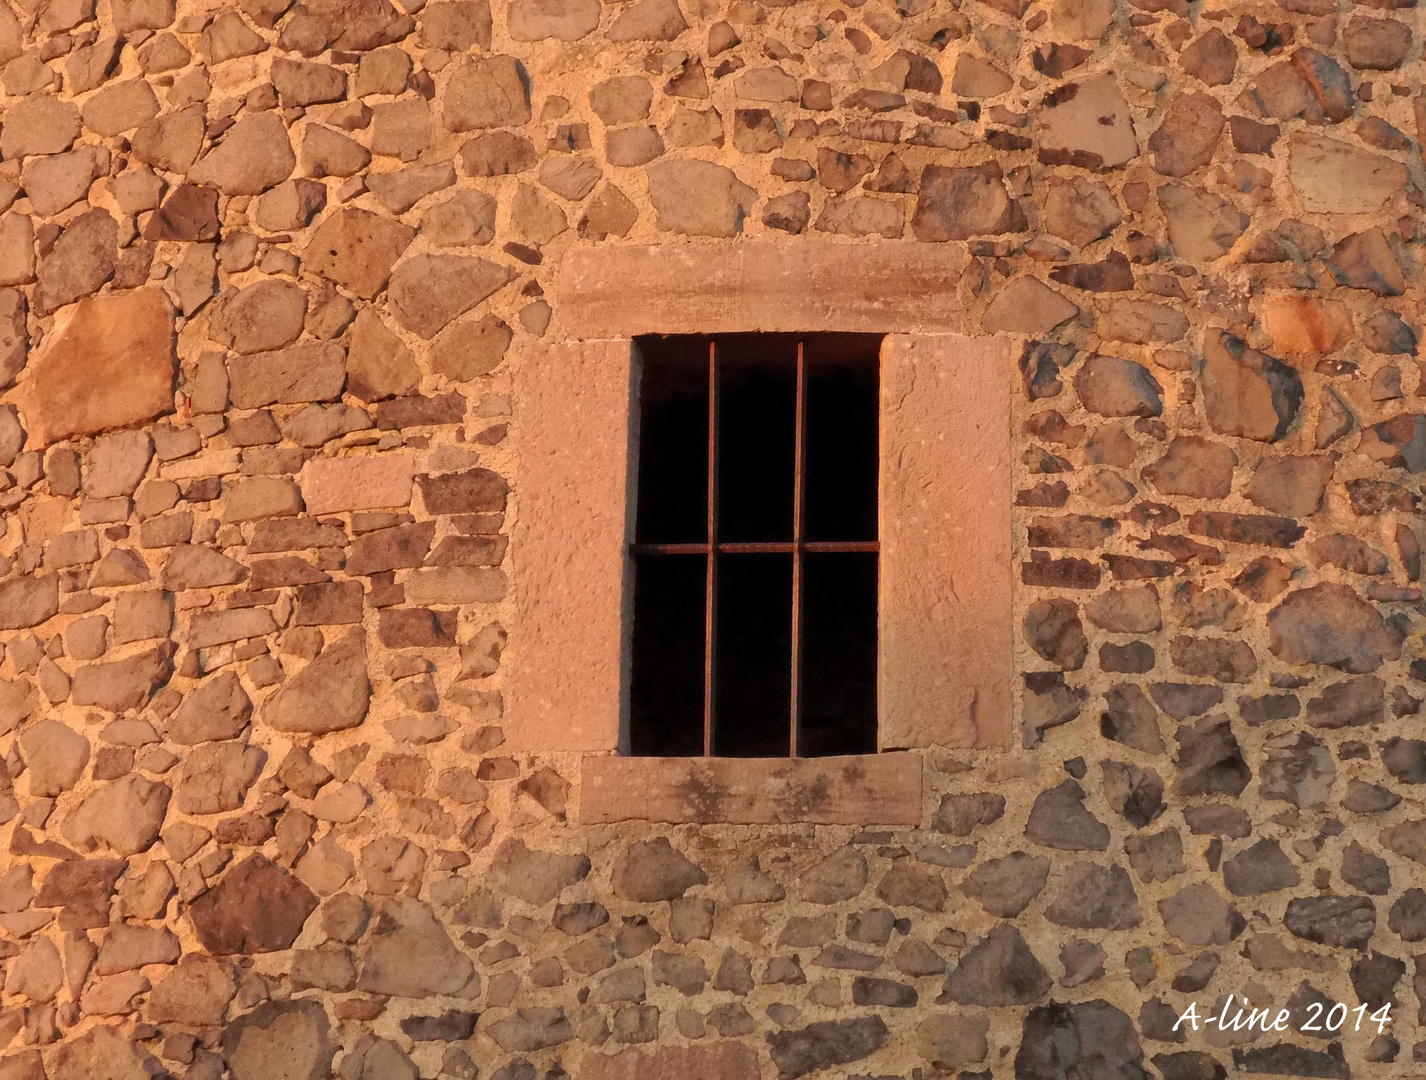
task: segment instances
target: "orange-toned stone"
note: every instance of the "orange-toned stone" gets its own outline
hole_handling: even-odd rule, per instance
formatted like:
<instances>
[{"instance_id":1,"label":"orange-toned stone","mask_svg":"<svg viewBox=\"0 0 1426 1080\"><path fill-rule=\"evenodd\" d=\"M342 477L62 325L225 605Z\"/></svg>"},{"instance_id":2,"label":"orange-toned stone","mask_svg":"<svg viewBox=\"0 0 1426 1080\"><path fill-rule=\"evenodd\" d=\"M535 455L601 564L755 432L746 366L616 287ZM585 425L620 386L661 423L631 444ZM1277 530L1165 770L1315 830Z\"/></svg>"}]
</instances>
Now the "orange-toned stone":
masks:
<instances>
[{"instance_id":1,"label":"orange-toned stone","mask_svg":"<svg viewBox=\"0 0 1426 1080\"><path fill-rule=\"evenodd\" d=\"M1282 296L1267 300L1264 305L1263 314L1276 351L1297 355L1333 352L1350 342L1353 330L1352 318L1346 305L1336 301L1294 296Z\"/></svg>"},{"instance_id":2,"label":"orange-toned stone","mask_svg":"<svg viewBox=\"0 0 1426 1080\"><path fill-rule=\"evenodd\" d=\"M21 404L34 445L43 446L68 437L133 426L173 411L175 362L173 342L173 315L164 294L158 289L145 288L122 293L87 298L80 302L66 325L50 335L48 344L32 364L21 394Z\"/></svg>"},{"instance_id":3,"label":"orange-toned stone","mask_svg":"<svg viewBox=\"0 0 1426 1080\"><path fill-rule=\"evenodd\" d=\"M315 458L307 463L299 477L303 500L310 514L317 515L355 510L395 508L410 505L414 478L412 457L402 454L385 454L371 457Z\"/></svg>"},{"instance_id":4,"label":"orange-toned stone","mask_svg":"<svg viewBox=\"0 0 1426 1080\"><path fill-rule=\"evenodd\" d=\"M580 1062L579 1074L582 1080L758 1080L762 1074L756 1053L748 1046L732 1040L725 1040L706 1045L658 1047L648 1052L632 1048L613 1054L587 1053Z\"/></svg>"},{"instance_id":5,"label":"orange-toned stone","mask_svg":"<svg viewBox=\"0 0 1426 1080\"><path fill-rule=\"evenodd\" d=\"M662 758L589 756L583 760L579 820L584 824L631 820L684 823L780 824L797 822L856 825L920 825L922 810L921 758L908 752L819 758Z\"/></svg>"},{"instance_id":6,"label":"orange-toned stone","mask_svg":"<svg viewBox=\"0 0 1426 1080\"><path fill-rule=\"evenodd\" d=\"M1012 583L1011 362L1005 341L956 335L906 336L889 336L882 346L879 652L878 671L879 740L882 748L1009 745L1012 727Z\"/></svg>"},{"instance_id":7,"label":"orange-toned stone","mask_svg":"<svg viewBox=\"0 0 1426 1080\"><path fill-rule=\"evenodd\" d=\"M811 240L795 243L742 243L720 247L686 244L577 250L566 257L557 285L556 332L580 339L630 337L646 333L705 333L751 331L913 332L960 329L964 322L956 291L966 259L957 247L896 240L861 246Z\"/></svg>"},{"instance_id":8,"label":"orange-toned stone","mask_svg":"<svg viewBox=\"0 0 1426 1080\"><path fill-rule=\"evenodd\" d=\"M633 348L629 340L534 346L523 354L515 379L515 399L519 404L519 471L516 482L521 507L510 550L520 619L510 638L519 647L511 650L505 690L506 746L513 751L613 751L619 740L622 683L621 669L628 532L626 512Z\"/></svg>"}]
</instances>

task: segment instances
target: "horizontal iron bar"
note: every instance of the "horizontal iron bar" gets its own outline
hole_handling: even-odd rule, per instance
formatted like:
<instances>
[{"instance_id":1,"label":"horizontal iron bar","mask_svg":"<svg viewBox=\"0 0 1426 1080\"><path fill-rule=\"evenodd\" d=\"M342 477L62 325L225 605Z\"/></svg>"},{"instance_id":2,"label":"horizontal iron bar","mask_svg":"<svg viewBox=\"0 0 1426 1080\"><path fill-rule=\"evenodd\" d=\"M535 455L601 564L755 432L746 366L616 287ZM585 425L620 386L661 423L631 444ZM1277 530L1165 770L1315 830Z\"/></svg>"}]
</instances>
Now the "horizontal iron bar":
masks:
<instances>
[{"instance_id":1,"label":"horizontal iron bar","mask_svg":"<svg viewBox=\"0 0 1426 1080\"><path fill-rule=\"evenodd\" d=\"M711 547L724 554L752 553L791 553L798 551L805 553L879 553L879 541L804 541L800 542L721 542L715 545L703 543L671 544L636 543L629 546L633 554L690 555L708 553Z\"/></svg>"}]
</instances>

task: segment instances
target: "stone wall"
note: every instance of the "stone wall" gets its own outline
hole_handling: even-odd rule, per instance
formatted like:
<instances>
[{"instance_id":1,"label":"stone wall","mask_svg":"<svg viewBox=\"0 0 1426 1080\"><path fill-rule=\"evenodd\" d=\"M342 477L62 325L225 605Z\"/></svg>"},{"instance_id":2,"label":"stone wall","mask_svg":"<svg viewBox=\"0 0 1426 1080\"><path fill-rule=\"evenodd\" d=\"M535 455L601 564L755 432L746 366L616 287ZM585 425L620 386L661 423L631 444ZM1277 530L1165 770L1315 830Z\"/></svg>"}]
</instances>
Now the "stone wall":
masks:
<instances>
[{"instance_id":1,"label":"stone wall","mask_svg":"<svg viewBox=\"0 0 1426 1080\"><path fill-rule=\"evenodd\" d=\"M1421 18L1410 0L1241 2L1210 0L876 0L758 4L742 0L303 0L14 0L0 3L0 753L1 1079L540 1078L977 1077L1217 1080L1228 1070L1325 1077L1426 1074L1426 764L1419 502L1426 436L1419 361ZM509 381L528 345L562 325L551 301L564 254L596 245L844 242L848 257L891 237L954 251L960 330L1012 336L1017 372L1018 749L927 752L925 828L576 825L578 758L501 752L509 523L518 512L520 406ZM1386 1033L1183 1033L1172 1022L1191 999L1212 1013L1229 997L1306 1019L1313 1000L1393 1007Z\"/></svg>"}]
</instances>

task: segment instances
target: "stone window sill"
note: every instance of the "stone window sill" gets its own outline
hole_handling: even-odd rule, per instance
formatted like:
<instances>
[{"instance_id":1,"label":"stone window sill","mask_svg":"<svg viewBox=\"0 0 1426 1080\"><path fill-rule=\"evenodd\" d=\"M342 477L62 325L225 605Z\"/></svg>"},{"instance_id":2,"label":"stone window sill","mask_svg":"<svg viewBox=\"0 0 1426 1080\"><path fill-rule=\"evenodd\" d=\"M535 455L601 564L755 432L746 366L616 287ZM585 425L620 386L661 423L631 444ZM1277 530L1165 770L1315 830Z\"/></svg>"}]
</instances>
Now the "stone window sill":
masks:
<instances>
[{"instance_id":1,"label":"stone window sill","mask_svg":"<svg viewBox=\"0 0 1426 1080\"><path fill-rule=\"evenodd\" d=\"M920 825L922 814L922 765L920 755L905 752L818 758L666 758L587 755L583 759L579 815L581 824L642 820L666 823Z\"/></svg>"}]
</instances>

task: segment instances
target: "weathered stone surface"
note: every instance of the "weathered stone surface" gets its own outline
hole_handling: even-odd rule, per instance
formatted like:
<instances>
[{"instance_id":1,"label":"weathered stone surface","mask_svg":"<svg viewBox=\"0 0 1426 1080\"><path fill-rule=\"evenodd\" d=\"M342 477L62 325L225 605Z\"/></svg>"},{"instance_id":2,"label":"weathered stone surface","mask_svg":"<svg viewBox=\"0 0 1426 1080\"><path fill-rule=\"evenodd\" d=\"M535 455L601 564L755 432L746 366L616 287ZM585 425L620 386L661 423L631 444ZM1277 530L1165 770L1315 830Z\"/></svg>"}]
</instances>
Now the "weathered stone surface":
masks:
<instances>
[{"instance_id":1,"label":"weathered stone surface","mask_svg":"<svg viewBox=\"0 0 1426 1080\"><path fill-rule=\"evenodd\" d=\"M1029 1004L1039 998L1051 988L1052 980L1013 924L1004 923L995 927L979 942L964 953L956 967L947 977L942 997L943 1001L982 1007Z\"/></svg>"},{"instance_id":2,"label":"weathered stone surface","mask_svg":"<svg viewBox=\"0 0 1426 1080\"><path fill-rule=\"evenodd\" d=\"M1082 787L1073 779L1067 779L1056 787L1040 793L1033 804L1025 832L1027 838L1040 845L1065 850L1106 850L1109 840L1109 830L1083 803L1086 795Z\"/></svg>"},{"instance_id":3,"label":"weathered stone surface","mask_svg":"<svg viewBox=\"0 0 1426 1080\"><path fill-rule=\"evenodd\" d=\"M1406 176L1405 167L1390 158L1358 149L1340 141L1300 130L1292 135L1289 142L1289 177L1305 211L1312 213L1362 214L1380 212L1405 188Z\"/></svg>"},{"instance_id":4,"label":"weathered stone surface","mask_svg":"<svg viewBox=\"0 0 1426 1080\"><path fill-rule=\"evenodd\" d=\"M239 741L204 743L188 753L179 780L175 807L182 813L200 815L231 811L241 808L248 789L256 780L266 758L262 750Z\"/></svg>"},{"instance_id":5,"label":"weathered stone surface","mask_svg":"<svg viewBox=\"0 0 1426 1080\"><path fill-rule=\"evenodd\" d=\"M118 1029L100 1025L92 1028L80 1037L60 1045L55 1055L51 1077L55 1080L146 1080L160 1069L158 1062ZM32 1080L28 1076L16 1080ZM44 1073L34 1074L42 1079Z\"/></svg>"},{"instance_id":6,"label":"weathered stone surface","mask_svg":"<svg viewBox=\"0 0 1426 1080\"><path fill-rule=\"evenodd\" d=\"M1193 725L1180 725L1175 735L1180 747L1177 763L1179 776L1173 788L1176 793L1189 796L1216 793L1238 796L1251 780L1251 773L1229 723L1208 715Z\"/></svg>"},{"instance_id":7,"label":"weathered stone surface","mask_svg":"<svg viewBox=\"0 0 1426 1080\"><path fill-rule=\"evenodd\" d=\"M1300 875L1293 863L1274 840L1265 838L1224 862L1222 869L1225 885L1234 896L1251 896L1293 887L1300 883Z\"/></svg>"},{"instance_id":8,"label":"weathered stone surface","mask_svg":"<svg viewBox=\"0 0 1426 1080\"><path fill-rule=\"evenodd\" d=\"M514 271L480 258L449 255L421 255L405 261L392 275L389 291L390 303L394 315L401 324L419 336L429 340L454 319L497 291L512 279Z\"/></svg>"},{"instance_id":9,"label":"weathered stone surface","mask_svg":"<svg viewBox=\"0 0 1426 1080\"><path fill-rule=\"evenodd\" d=\"M1051 860L1021 852L1013 852L1004 858L990 860L978 867L961 885L961 891L978 901L991 914L1004 918L1012 918L1020 914L1043 889L1048 879Z\"/></svg>"},{"instance_id":10,"label":"weathered stone surface","mask_svg":"<svg viewBox=\"0 0 1426 1080\"><path fill-rule=\"evenodd\" d=\"M261 718L263 723L279 731L321 734L358 726L366 717L372 691L367 671L366 641L363 631L356 630L323 650L321 654L288 681L262 705Z\"/></svg>"},{"instance_id":11,"label":"weathered stone surface","mask_svg":"<svg viewBox=\"0 0 1426 1080\"><path fill-rule=\"evenodd\" d=\"M144 1010L145 1017L152 1023L215 1024L222 1021L228 1004L236 992L236 986L230 973L218 962L208 957L190 953L181 959L175 969L157 981Z\"/></svg>"},{"instance_id":12,"label":"weathered stone surface","mask_svg":"<svg viewBox=\"0 0 1426 1080\"><path fill-rule=\"evenodd\" d=\"M757 201L757 191L743 183L731 169L707 162L694 160L659 161L647 167L650 198L661 230L696 236L731 237L741 232L744 220Z\"/></svg>"},{"instance_id":13,"label":"weathered stone surface","mask_svg":"<svg viewBox=\"0 0 1426 1080\"><path fill-rule=\"evenodd\" d=\"M138 775L130 775L96 788L65 817L60 832L70 843L85 851L106 848L124 856L134 855L149 848L157 838L166 814L171 790L166 784L156 783Z\"/></svg>"},{"instance_id":14,"label":"weathered stone surface","mask_svg":"<svg viewBox=\"0 0 1426 1080\"><path fill-rule=\"evenodd\" d=\"M314 233L303 257L307 268L349 289L359 296L371 299L385 288L396 261L415 237L415 229L359 208L348 208L327 216Z\"/></svg>"},{"instance_id":15,"label":"weathered stone surface","mask_svg":"<svg viewBox=\"0 0 1426 1080\"><path fill-rule=\"evenodd\" d=\"M1220 29L1214 27L1193 41L1179 54L1179 64L1189 73L1208 86L1226 85L1232 82L1236 70L1237 50L1230 38Z\"/></svg>"},{"instance_id":16,"label":"weathered stone surface","mask_svg":"<svg viewBox=\"0 0 1426 1080\"><path fill-rule=\"evenodd\" d=\"M1068 1080L1073 1077L1092 1075L1103 1080L1142 1080L1149 1075L1143 1066L1143 1055L1133 1021L1123 1012L1100 998L1080 1004L1057 1004L1034 1008L1024 1018L1020 1043L1015 1059L1015 1080Z\"/></svg>"},{"instance_id":17,"label":"weathered stone surface","mask_svg":"<svg viewBox=\"0 0 1426 1080\"><path fill-rule=\"evenodd\" d=\"M1158 902L1158 910L1167 931L1176 938L1189 944L1202 946L1226 945L1240 935L1246 927L1246 922L1239 912L1216 892L1212 886L1200 883L1186 886L1167 899Z\"/></svg>"},{"instance_id":18,"label":"weathered stone surface","mask_svg":"<svg viewBox=\"0 0 1426 1080\"><path fill-rule=\"evenodd\" d=\"M1247 347L1242 340L1224 332L1209 332L1204 343L1203 393L1210 426L1219 433L1270 442L1282 439L1297 417L1304 395L1302 380L1292 368L1270 356Z\"/></svg>"},{"instance_id":19,"label":"weathered stone surface","mask_svg":"<svg viewBox=\"0 0 1426 1080\"><path fill-rule=\"evenodd\" d=\"M521 840L511 839L503 842L497 850L491 864L492 883L495 887L530 903L539 905L557 897L564 889L587 877L591 867L589 857L582 855L561 855L551 852L528 849Z\"/></svg>"},{"instance_id":20,"label":"weathered stone surface","mask_svg":"<svg viewBox=\"0 0 1426 1080\"><path fill-rule=\"evenodd\" d=\"M972 167L951 167L929 164L922 172L918 197L911 223L916 239L923 241L965 240L978 235L994 235L1025 230L1028 226L1023 209L1007 194L1001 168L997 163L992 162ZM1105 212L1097 206L1089 210L1092 214Z\"/></svg>"},{"instance_id":21,"label":"weathered stone surface","mask_svg":"<svg viewBox=\"0 0 1426 1080\"><path fill-rule=\"evenodd\" d=\"M1288 902L1284 923L1287 929L1295 935L1314 943L1353 949L1364 949L1376 930L1376 910L1372 899L1364 896L1314 896L1294 898Z\"/></svg>"},{"instance_id":22,"label":"weathered stone surface","mask_svg":"<svg viewBox=\"0 0 1426 1080\"><path fill-rule=\"evenodd\" d=\"M0 582L0 629L9 630L23 629L43 624L59 611L58 580L54 575L27 575Z\"/></svg>"},{"instance_id":23,"label":"weathered stone surface","mask_svg":"<svg viewBox=\"0 0 1426 1080\"><path fill-rule=\"evenodd\" d=\"M258 195L288 178L297 164L286 129L277 114L269 112L241 118L226 134L223 140L189 170L189 179L194 183L211 185L226 195Z\"/></svg>"},{"instance_id":24,"label":"weathered stone surface","mask_svg":"<svg viewBox=\"0 0 1426 1080\"><path fill-rule=\"evenodd\" d=\"M78 705L92 705L118 713L142 708L159 686L165 682L172 670L173 646L167 643L156 648L119 661L86 665L77 669L72 678L71 700Z\"/></svg>"},{"instance_id":25,"label":"weathered stone surface","mask_svg":"<svg viewBox=\"0 0 1426 1080\"><path fill-rule=\"evenodd\" d=\"M1222 109L1217 100L1205 94L1176 95L1164 112L1162 123L1148 141L1148 148L1153 151L1156 171L1165 176L1184 177L1212 161L1226 121Z\"/></svg>"},{"instance_id":26,"label":"weathered stone surface","mask_svg":"<svg viewBox=\"0 0 1426 1080\"><path fill-rule=\"evenodd\" d=\"M385 905L383 926L390 925L389 931L379 927L358 979L358 988L368 992L418 998L433 995L455 995L470 982L474 974L474 966L452 943L445 930L427 905L413 900L391 900Z\"/></svg>"},{"instance_id":27,"label":"weathered stone surface","mask_svg":"<svg viewBox=\"0 0 1426 1080\"><path fill-rule=\"evenodd\" d=\"M26 765L31 795L38 798L55 797L74 787L90 758L90 746L84 736L56 720L43 720L26 728L19 741Z\"/></svg>"},{"instance_id":28,"label":"weathered stone surface","mask_svg":"<svg viewBox=\"0 0 1426 1080\"><path fill-rule=\"evenodd\" d=\"M612 881L616 894L628 900L645 903L680 898L689 888L707 883L708 878L704 871L671 846L667 838L659 837L652 840L631 845L619 856L614 865Z\"/></svg>"},{"instance_id":29,"label":"weathered stone surface","mask_svg":"<svg viewBox=\"0 0 1426 1080\"><path fill-rule=\"evenodd\" d=\"M1267 759L1260 771L1260 790L1264 798L1284 801L1296 806L1322 806L1327 800L1336 772L1330 751L1315 737L1307 733L1289 734L1270 737L1267 741Z\"/></svg>"},{"instance_id":30,"label":"weathered stone surface","mask_svg":"<svg viewBox=\"0 0 1426 1080\"><path fill-rule=\"evenodd\" d=\"M1073 164L1094 169L1113 169L1122 167L1139 154L1139 149L1128 105L1113 75L1105 74L1080 83L1069 83L1057 89L1040 113L1040 161L1057 164Z\"/></svg>"},{"instance_id":31,"label":"weathered stone surface","mask_svg":"<svg viewBox=\"0 0 1426 1080\"><path fill-rule=\"evenodd\" d=\"M326 1012L320 1001L309 999L264 1002L223 1028L223 1052L235 1080L266 1080L277 1077L294 1080L319 1080L330 1075L331 1062L340 1046L332 1037Z\"/></svg>"},{"instance_id":32,"label":"weathered stone surface","mask_svg":"<svg viewBox=\"0 0 1426 1080\"><path fill-rule=\"evenodd\" d=\"M771 1056L778 1069L779 1080L787 1080L866 1058L890 1041L891 1033L879 1015L848 1020L818 1022L801 1029L781 1031L767 1035Z\"/></svg>"},{"instance_id":33,"label":"weathered stone surface","mask_svg":"<svg viewBox=\"0 0 1426 1080\"><path fill-rule=\"evenodd\" d=\"M41 446L75 435L135 425L172 411L175 364L173 348L173 318L162 292L156 289L138 289L129 292L86 299L79 304L64 327L49 337L44 348L32 364L24 409L31 437Z\"/></svg>"},{"instance_id":34,"label":"weathered stone surface","mask_svg":"<svg viewBox=\"0 0 1426 1080\"><path fill-rule=\"evenodd\" d=\"M576 1037L574 1029L563 1008L522 1008L489 1027L488 1032L504 1051L528 1053L559 1045Z\"/></svg>"},{"instance_id":35,"label":"weathered stone surface","mask_svg":"<svg viewBox=\"0 0 1426 1080\"><path fill-rule=\"evenodd\" d=\"M188 917L199 940L210 953L217 955L250 954L288 949L296 939L308 917L317 907L317 897L303 884L285 870L260 855L253 854L228 871L218 884L188 905Z\"/></svg>"},{"instance_id":36,"label":"weathered stone surface","mask_svg":"<svg viewBox=\"0 0 1426 1080\"><path fill-rule=\"evenodd\" d=\"M758 1080L761 1075L756 1053L745 1044L731 1040L719 1040L711 1043L688 1046L665 1045L646 1051L630 1048L612 1054L586 1053L581 1062L581 1077L585 1080L653 1080L659 1076L698 1078L707 1077L722 1080Z\"/></svg>"},{"instance_id":37,"label":"weathered stone surface","mask_svg":"<svg viewBox=\"0 0 1426 1080\"><path fill-rule=\"evenodd\" d=\"M1332 583L1324 583L1290 593L1268 616L1272 654L1287 662L1326 664L1356 674L1375 671L1387 660L1398 656L1402 638L1398 631L1384 620L1374 607L1362 598L1349 586Z\"/></svg>"},{"instance_id":38,"label":"weathered stone surface","mask_svg":"<svg viewBox=\"0 0 1426 1080\"><path fill-rule=\"evenodd\" d=\"M528 122L531 116L529 98L523 68L513 56L464 57L456 67L446 92L442 116L443 123L451 132L458 132L521 125Z\"/></svg>"},{"instance_id":39,"label":"weathered stone surface","mask_svg":"<svg viewBox=\"0 0 1426 1080\"><path fill-rule=\"evenodd\" d=\"M1044 207L1044 227L1050 233L1080 247L1086 246L1112 232L1122 219L1122 211L1112 192L1102 181L1083 176L1049 176Z\"/></svg>"},{"instance_id":40,"label":"weathered stone surface","mask_svg":"<svg viewBox=\"0 0 1426 1080\"><path fill-rule=\"evenodd\" d=\"M1093 356L1083 362L1075 376L1075 389L1085 407L1098 415L1113 417L1135 416L1146 417L1162 415L1162 387L1150 372L1140 364L1114 356Z\"/></svg>"},{"instance_id":41,"label":"weathered stone surface","mask_svg":"<svg viewBox=\"0 0 1426 1080\"><path fill-rule=\"evenodd\" d=\"M1263 457L1244 493L1249 500L1273 512L1291 517L1305 517L1315 513L1320 509L1324 493L1333 473L1334 463L1331 458L1324 456L1284 456Z\"/></svg>"},{"instance_id":42,"label":"weathered stone surface","mask_svg":"<svg viewBox=\"0 0 1426 1080\"><path fill-rule=\"evenodd\" d=\"M1005 331L1012 333L1039 335L1047 334L1076 315L1080 309L1061 293L1033 277L1023 276L1014 279L1001 287L992 300L982 319L982 326L989 332Z\"/></svg>"},{"instance_id":43,"label":"weathered stone surface","mask_svg":"<svg viewBox=\"0 0 1426 1080\"><path fill-rule=\"evenodd\" d=\"M1164 184L1157 189L1157 197L1166 219L1169 239L1179 256L1194 262L1207 262L1220 258L1229 252L1246 230L1249 219L1224 198L1187 184Z\"/></svg>"},{"instance_id":44,"label":"weathered stone surface","mask_svg":"<svg viewBox=\"0 0 1426 1080\"><path fill-rule=\"evenodd\" d=\"M1327 261L1328 267L1339 284L1369 291L1381 296L1399 296L1405 291L1405 279L1400 265L1385 235L1380 228L1372 228L1362 232L1351 234L1341 240L1332 251Z\"/></svg>"}]
</instances>

